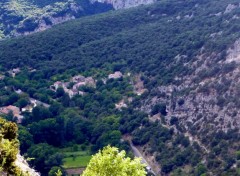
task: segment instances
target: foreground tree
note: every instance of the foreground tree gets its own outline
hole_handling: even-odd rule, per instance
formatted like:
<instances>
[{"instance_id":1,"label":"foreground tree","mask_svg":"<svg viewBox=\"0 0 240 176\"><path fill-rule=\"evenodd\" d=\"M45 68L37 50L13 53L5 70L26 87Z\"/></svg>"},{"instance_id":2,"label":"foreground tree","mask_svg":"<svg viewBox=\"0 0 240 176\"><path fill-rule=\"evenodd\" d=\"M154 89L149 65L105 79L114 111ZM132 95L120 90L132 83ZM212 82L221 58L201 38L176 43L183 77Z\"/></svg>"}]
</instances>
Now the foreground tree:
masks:
<instances>
[{"instance_id":1,"label":"foreground tree","mask_svg":"<svg viewBox=\"0 0 240 176\"><path fill-rule=\"evenodd\" d=\"M19 141L17 139L17 126L15 123L4 121L0 116L0 174L2 174L2 172L7 173L7 175L14 175L18 176L23 175L23 174L18 167L14 163L17 157L18 149L19 145Z\"/></svg>"},{"instance_id":2,"label":"foreground tree","mask_svg":"<svg viewBox=\"0 0 240 176\"><path fill-rule=\"evenodd\" d=\"M126 157L126 152L124 151L119 152L118 148L114 147L106 146L103 150L98 152L97 154L93 156L85 171L83 172L83 176L94 176L92 175L104 176L146 176L145 165L141 163L141 159L140 158L136 158L132 160L128 157Z\"/></svg>"}]
</instances>

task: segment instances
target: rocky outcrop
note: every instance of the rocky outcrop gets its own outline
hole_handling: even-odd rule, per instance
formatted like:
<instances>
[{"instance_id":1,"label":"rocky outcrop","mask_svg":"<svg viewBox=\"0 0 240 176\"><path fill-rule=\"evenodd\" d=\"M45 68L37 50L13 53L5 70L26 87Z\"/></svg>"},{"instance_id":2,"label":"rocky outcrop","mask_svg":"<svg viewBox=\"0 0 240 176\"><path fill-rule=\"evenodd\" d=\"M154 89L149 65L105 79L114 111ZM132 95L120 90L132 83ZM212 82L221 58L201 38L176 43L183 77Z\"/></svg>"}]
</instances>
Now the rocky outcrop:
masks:
<instances>
[{"instance_id":1,"label":"rocky outcrop","mask_svg":"<svg viewBox=\"0 0 240 176\"><path fill-rule=\"evenodd\" d=\"M150 93L154 96L143 101L140 109L150 114L154 106L159 103L165 103L168 111L166 119L169 123L172 117L176 117L183 128L191 132L191 129L197 130L199 134L206 131L206 125L208 132L219 130L225 131L226 132L233 129L238 129L240 124L240 100L237 98L240 94L240 70L239 66L240 56L240 40L236 40L231 47L228 48L226 57L220 61L220 54L213 53L209 55L207 54L203 54L196 56L196 60L188 67L194 70L191 74L183 77L176 77L175 80L176 84L165 85L152 89ZM201 48L202 52L204 53L204 48ZM185 57L183 56L177 56L176 59L180 57Z\"/></svg>"},{"instance_id":2,"label":"rocky outcrop","mask_svg":"<svg viewBox=\"0 0 240 176\"><path fill-rule=\"evenodd\" d=\"M224 14L230 13L235 9L239 7L240 7L240 4L228 4L228 5L225 10Z\"/></svg>"},{"instance_id":3,"label":"rocky outcrop","mask_svg":"<svg viewBox=\"0 0 240 176\"><path fill-rule=\"evenodd\" d=\"M24 158L24 157L19 154L17 156L17 160L15 162L16 165L25 173L29 174L31 176L40 176L40 174L33 169L29 167L28 163L27 162Z\"/></svg>"},{"instance_id":4,"label":"rocky outcrop","mask_svg":"<svg viewBox=\"0 0 240 176\"><path fill-rule=\"evenodd\" d=\"M234 61L238 63L240 62L240 39L238 40L234 43L233 47L229 48L227 51L227 57L226 62L229 63Z\"/></svg>"},{"instance_id":5,"label":"rocky outcrop","mask_svg":"<svg viewBox=\"0 0 240 176\"><path fill-rule=\"evenodd\" d=\"M97 2L111 4L113 5L114 9L123 9L128 8L135 7L140 5L149 4L156 2L156 0L90 0L92 3Z\"/></svg>"}]
</instances>

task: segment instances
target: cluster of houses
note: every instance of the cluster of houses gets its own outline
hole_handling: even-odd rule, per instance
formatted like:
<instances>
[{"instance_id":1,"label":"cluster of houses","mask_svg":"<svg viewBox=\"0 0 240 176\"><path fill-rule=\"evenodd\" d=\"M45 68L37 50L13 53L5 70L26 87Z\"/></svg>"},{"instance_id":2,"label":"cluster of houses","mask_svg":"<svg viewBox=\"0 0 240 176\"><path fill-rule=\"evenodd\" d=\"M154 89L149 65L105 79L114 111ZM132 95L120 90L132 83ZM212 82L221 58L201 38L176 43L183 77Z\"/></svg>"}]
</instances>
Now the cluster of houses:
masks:
<instances>
[{"instance_id":1,"label":"cluster of houses","mask_svg":"<svg viewBox=\"0 0 240 176\"><path fill-rule=\"evenodd\" d=\"M92 87L96 87L96 81L91 77L85 77L81 75L77 75L77 76L72 77L70 81L68 82L56 81L51 87L50 85L50 90L57 91L58 88L62 87L66 93L68 93L70 97L71 98L76 95L84 95L84 92L79 90L80 87L85 86ZM25 107L21 109L16 106L11 105L2 107L0 107L0 115L7 115L12 114L17 123L22 123L22 121L24 117L21 113L28 112L32 112L33 108L37 106L43 106L47 108L51 105L47 104L32 98L29 98L30 104L29 104ZM123 75L121 72L117 71L117 72L108 75L108 79L118 79L123 77ZM20 73L20 68L16 68L16 69L11 70L7 73L14 77L16 74ZM127 107L123 100L116 105L117 110L123 107ZM23 94L21 90L16 90L15 92L19 94Z\"/></svg>"},{"instance_id":2,"label":"cluster of houses","mask_svg":"<svg viewBox=\"0 0 240 176\"><path fill-rule=\"evenodd\" d=\"M50 89L54 91L57 91L58 88L63 88L65 93L68 93L69 97L71 98L76 95L84 95L84 92L79 90L80 87L85 86L92 87L96 87L96 81L91 77L85 77L81 75L77 75L77 76L72 77L69 82L65 82L59 81L55 82L54 84L50 86ZM120 71L118 71L116 72L108 75L108 79L118 79L124 76L123 75Z\"/></svg>"},{"instance_id":3,"label":"cluster of houses","mask_svg":"<svg viewBox=\"0 0 240 176\"><path fill-rule=\"evenodd\" d=\"M123 77L123 74L119 71L114 72L116 73L110 74L108 75L108 79L118 79Z\"/></svg>"},{"instance_id":4,"label":"cluster of houses","mask_svg":"<svg viewBox=\"0 0 240 176\"><path fill-rule=\"evenodd\" d=\"M11 105L2 107L0 107L0 115L9 115L11 113L13 115L13 119L15 119L17 123L21 124L24 117L22 114L24 112L32 112L33 108L37 106L43 106L47 108L49 108L50 105L47 104L32 98L29 98L30 104L25 107L21 109L19 107Z\"/></svg>"},{"instance_id":5,"label":"cluster of houses","mask_svg":"<svg viewBox=\"0 0 240 176\"><path fill-rule=\"evenodd\" d=\"M8 71L9 75L12 75L10 76L14 77L21 72L20 68L15 68L13 69Z\"/></svg>"},{"instance_id":6,"label":"cluster of houses","mask_svg":"<svg viewBox=\"0 0 240 176\"><path fill-rule=\"evenodd\" d=\"M85 86L95 87L96 85L96 84L95 80L91 77L85 77L81 75L77 75L79 76L74 76L69 82L65 82L59 81L55 82L54 84L50 86L50 89L54 91L58 91L56 90L61 87L62 88L63 88L66 94L67 92L70 98L71 98L76 95L83 95L84 93L84 92L79 90L80 87Z\"/></svg>"},{"instance_id":7,"label":"cluster of houses","mask_svg":"<svg viewBox=\"0 0 240 176\"><path fill-rule=\"evenodd\" d=\"M2 107L0 109L0 114L4 115L8 115L8 114L12 113L13 117L13 119L16 119L17 123L21 123L23 118L24 118L21 114L20 108L17 107L12 105L8 105L10 106Z\"/></svg>"},{"instance_id":8,"label":"cluster of houses","mask_svg":"<svg viewBox=\"0 0 240 176\"><path fill-rule=\"evenodd\" d=\"M10 76L14 78L14 77L22 71L20 68L14 68L10 70L9 69L8 73ZM27 68L29 72L33 72L37 71L37 70L30 67Z\"/></svg>"}]
</instances>

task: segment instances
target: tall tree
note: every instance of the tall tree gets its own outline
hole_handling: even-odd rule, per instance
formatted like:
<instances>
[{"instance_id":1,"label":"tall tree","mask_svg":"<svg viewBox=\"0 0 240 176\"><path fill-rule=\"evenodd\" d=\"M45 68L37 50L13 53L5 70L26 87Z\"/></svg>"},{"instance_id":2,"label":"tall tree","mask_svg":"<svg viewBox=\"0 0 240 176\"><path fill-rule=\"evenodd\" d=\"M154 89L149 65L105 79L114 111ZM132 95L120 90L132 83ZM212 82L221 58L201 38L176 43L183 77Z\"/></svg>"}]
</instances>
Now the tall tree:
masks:
<instances>
[{"instance_id":1,"label":"tall tree","mask_svg":"<svg viewBox=\"0 0 240 176\"><path fill-rule=\"evenodd\" d=\"M83 176L91 176L95 175L102 176L146 176L145 165L141 163L141 162L140 158L136 158L132 160L128 157L126 157L126 152L124 151L119 152L118 148L114 147L106 146L102 151L100 150L97 154L93 156L85 171L83 172Z\"/></svg>"}]
</instances>

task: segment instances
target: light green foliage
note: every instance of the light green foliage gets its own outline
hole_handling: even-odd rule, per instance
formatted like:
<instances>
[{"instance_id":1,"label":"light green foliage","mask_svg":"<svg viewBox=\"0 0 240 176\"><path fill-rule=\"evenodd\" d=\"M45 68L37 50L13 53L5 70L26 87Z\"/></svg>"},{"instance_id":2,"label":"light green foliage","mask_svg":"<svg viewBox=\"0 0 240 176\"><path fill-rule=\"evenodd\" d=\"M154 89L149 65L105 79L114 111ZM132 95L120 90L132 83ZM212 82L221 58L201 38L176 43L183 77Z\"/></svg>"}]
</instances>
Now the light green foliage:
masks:
<instances>
[{"instance_id":1,"label":"light green foliage","mask_svg":"<svg viewBox=\"0 0 240 176\"><path fill-rule=\"evenodd\" d=\"M48 174L48 176L62 176L63 175L61 170L63 170L59 167L55 166L53 167L52 167Z\"/></svg>"},{"instance_id":2,"label":"light green foliage","mask_svg":"<svg viewBox=\"0 0 240 176\"><path fill-rule=\"evenodd\" d=\"M56 176L62 176L62 173L59 169L56 173Z\"/></svg>"},{"instance_id":3,"label":"light green foliage","mask_svg":"<svg viewBox=\"0 0 240 176\"><path fill-rule=\"evenodd\" d=\"M90 154L88 153L90 152L84 151L78 151L74 152L64 152L63 167L66 168L73 168L86 167L88 164L91 158Z\"/></svg>"},{"instance_id":4,"label":"light green foliage","mask_svg":"<svg viewBox=\"0 0 240 176\"><path fill-rule=\"evenodd\" d=\"M91 156L74 156L72 157L68 157L63 159L64 165L63 167L66 168L73 168L86 167L89 162L91 158Z\"/></svg>"},{"instance_id":5,"label":"light green foliage","mask_svg":"<svg viewBox=\"0 0 240 176\"><path fill-rule=\"evenodd\" d=\"M17 139L17 128L16 124L11 122L7 122L1 118L0 119L0 171L6 172L8 174L15 175L17 176L24 175L20 170L14 163L17 157L18 152L19 152L18 148L19 146L19 142Z\"/></svg>"},{"instance_id":6,"label":"light green foliage","mask_svg":"<svg viewBox=\"0 0 240 176\"><path fill-rule=\"evenodd\" d=\"M83 176L94 176L92 175L99 176L144 176L146 175L145 166L146 165L142 164L140 158L136 158L132 160L128 157L124 157L126 156L126 152L124 151L119 152L118 148L114 147L106 146L103 150L98 152L97 154L93 156L89 164L83 174Z\"/></svg>"}]
</instances>

